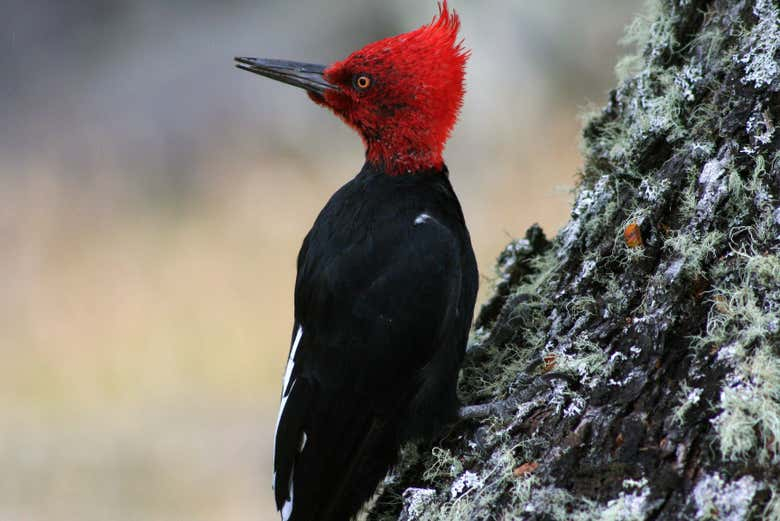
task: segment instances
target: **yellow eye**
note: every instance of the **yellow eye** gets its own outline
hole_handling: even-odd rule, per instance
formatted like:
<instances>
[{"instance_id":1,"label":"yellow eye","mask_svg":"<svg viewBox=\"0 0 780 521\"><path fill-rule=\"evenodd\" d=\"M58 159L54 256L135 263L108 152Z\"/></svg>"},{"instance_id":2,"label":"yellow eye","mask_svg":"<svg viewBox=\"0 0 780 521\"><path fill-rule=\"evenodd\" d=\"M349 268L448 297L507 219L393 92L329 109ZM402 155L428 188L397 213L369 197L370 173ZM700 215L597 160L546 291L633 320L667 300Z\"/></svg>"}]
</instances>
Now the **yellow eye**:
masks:
<instances>
[{"instance_id":1,"label":"yellow eye","mask_svg":"<svg viewBox=\"0 0 780 521\"><path fill-rule=\"evenodd\" d=\"M354 83L357 89L362 90L366 90L371 86L372 82L371 78L367 75L359 75L355 78Z\"/></svg>"}]
</instances>

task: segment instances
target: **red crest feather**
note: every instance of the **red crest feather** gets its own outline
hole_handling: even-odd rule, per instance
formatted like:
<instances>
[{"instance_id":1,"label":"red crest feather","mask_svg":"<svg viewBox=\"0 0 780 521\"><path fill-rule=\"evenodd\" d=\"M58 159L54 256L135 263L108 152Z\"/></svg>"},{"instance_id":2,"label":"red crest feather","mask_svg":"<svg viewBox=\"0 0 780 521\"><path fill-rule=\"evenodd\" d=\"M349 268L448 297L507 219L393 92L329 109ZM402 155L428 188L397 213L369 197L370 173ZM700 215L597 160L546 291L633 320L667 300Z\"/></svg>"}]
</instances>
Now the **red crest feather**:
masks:
<instances>
[{"instance_id":1,"label":"red crest feather","mask_svg":"<svg viewBox=\"0 0 780 521\"><path fill-rule=\"evenodd\" d=\"M430 23L410 32L371 43L326 69L325 76L329 81L341 87L340 92L329 92L324 98L317 101L330 107L361 135L366 143L368 160L382 164L389 173L398 174L443 167L442 151L458 116L463 101L465 66L470 53L459 39L460 18L444 1L439 4L439 12Z\"/></svg>"}]
</instances>

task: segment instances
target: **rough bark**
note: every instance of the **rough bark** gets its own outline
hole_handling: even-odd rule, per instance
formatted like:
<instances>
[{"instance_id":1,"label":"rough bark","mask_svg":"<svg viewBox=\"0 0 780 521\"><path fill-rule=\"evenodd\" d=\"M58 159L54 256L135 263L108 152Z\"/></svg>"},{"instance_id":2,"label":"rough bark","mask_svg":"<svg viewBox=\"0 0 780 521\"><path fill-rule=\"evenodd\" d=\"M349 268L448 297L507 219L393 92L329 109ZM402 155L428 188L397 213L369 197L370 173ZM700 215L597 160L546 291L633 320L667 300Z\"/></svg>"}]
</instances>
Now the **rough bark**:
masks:
<instances>
[{"instance_id":1,"label":"rough bark","mask_svg":"<svg viewBox=\"0 0 780 521\"><path fill-rule=\"evenodd\" d=\"M530 229L525 239L512 242L499 257L497 292L478 317L460 382L461 397L468 405L499 402L485 414L471 414L432 447L408 447L368 518L376 520L503 519L563 520L568 519L780 519L780 165L774 119L780 117L780 8L776 0L659 0L629 30L641 53L623 63L624 77L601 112L593 116L584 131L585 164L570 221L550 243L537 226Z\"/></svg>"}]
</instances>

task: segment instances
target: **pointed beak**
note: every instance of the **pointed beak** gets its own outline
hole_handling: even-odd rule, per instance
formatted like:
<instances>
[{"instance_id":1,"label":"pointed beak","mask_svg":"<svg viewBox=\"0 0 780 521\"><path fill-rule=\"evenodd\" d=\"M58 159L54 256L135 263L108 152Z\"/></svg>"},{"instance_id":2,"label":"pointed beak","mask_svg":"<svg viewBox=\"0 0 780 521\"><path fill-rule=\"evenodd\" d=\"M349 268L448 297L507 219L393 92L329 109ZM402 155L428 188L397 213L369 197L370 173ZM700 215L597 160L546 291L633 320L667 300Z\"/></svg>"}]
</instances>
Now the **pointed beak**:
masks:
<instances>
[{"instance_id":1,"label":"pointed beak","mask_svg":"<svg viewBox=\"0 0 780 521\"><path fill-rule=\"evenodd\" d=\"M302 88L315 95L322 96L329 90L339 90L338 87L328 82L323 75L326 66L282 60L262 59L247 57L235 57L236 67L263 76L294 86Z\"/></svg>"}]
</instances>

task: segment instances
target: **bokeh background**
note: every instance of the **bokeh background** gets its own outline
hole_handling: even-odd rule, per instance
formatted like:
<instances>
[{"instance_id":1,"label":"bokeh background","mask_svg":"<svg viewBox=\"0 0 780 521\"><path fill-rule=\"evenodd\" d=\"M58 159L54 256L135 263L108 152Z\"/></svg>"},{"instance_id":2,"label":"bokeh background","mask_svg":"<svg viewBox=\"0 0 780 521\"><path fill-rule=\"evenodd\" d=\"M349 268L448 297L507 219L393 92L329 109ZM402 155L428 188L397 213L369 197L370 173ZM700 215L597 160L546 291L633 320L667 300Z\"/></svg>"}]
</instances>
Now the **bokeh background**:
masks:
<instances>
[{"instance_id":1,"label":"bokeh background","mask_svg":"<svg viewBox=\"0 0 780 521\"><path fill-rule=\"evenodd\" d=\"M145 0L105 1L5 0L0 17L0 520L275 520L270 487L271 449L280 382L290 337L294 260L301 240L328 196L360 169L363 154L359 139L332 115L312 104L302 92L231 68L233 55L256 55L326 63L339 59L367 42L418 27L435 14L435 1L364 2L355 0L282 2L266 0ZM538 221L552 236L565 221L579 165L579 113L589 103L602 104L613 82L622 29L638 10L640 0L450 1L463 17L463 34L472 52L465 109L445 155L469 223L482 274L482 299L490 291L493 259L507 241Z\"/></svg>"}]
</instances>

